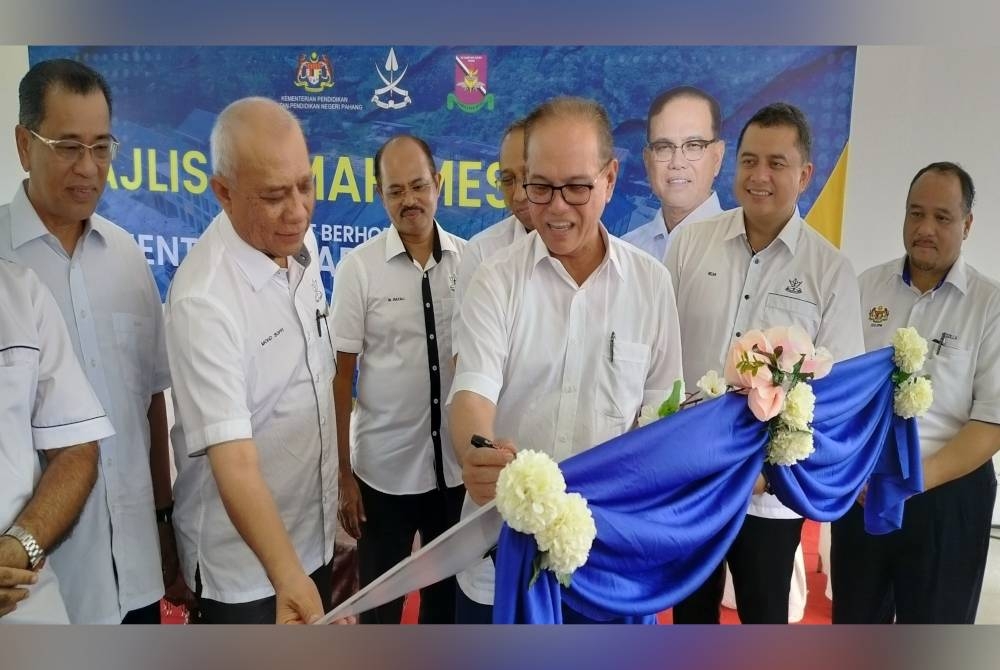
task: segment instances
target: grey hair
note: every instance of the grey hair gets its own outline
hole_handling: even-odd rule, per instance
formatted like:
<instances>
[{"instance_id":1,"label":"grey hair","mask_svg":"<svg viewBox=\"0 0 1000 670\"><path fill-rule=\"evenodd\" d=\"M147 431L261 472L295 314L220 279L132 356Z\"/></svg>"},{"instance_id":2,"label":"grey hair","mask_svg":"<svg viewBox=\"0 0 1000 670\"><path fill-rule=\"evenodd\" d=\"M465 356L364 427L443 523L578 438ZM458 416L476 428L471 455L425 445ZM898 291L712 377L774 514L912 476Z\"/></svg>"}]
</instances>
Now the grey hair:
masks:
<instances>
[{"instance_id":1,"label":"grey hair","mask_svg":"<svg viewBox=\"0 0 1000 670\"><path fill-rule=\"evenodd\" d=\"M210 151L212 172L217 176L234 177L238 131L247 123L251 113L257 109L264 108L273 113L279 123L283 120L289 126L297 128L302 132L301 124L296 116L283 106L270 98L258 96L251 96L234 101L222 110L216 120L210 135Z\"/></svg>"}]
</instances>

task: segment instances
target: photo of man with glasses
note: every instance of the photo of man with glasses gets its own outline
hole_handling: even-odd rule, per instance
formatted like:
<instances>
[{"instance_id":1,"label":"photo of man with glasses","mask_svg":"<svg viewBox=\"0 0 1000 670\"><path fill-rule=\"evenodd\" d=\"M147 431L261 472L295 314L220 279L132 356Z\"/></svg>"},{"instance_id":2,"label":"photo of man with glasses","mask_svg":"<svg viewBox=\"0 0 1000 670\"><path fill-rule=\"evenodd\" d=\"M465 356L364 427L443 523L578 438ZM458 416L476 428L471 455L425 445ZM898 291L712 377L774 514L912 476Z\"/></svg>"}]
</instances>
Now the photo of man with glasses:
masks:
<instances>
[{"instance_id":1,"label":"photo of man with glasses","mask_svg":"<svg viewBox=\"0 0 1000 670\"><path fill-rule=\"evenodd\" d=\"M647 143L643 151L643 159L649 183L661 206L655 218L624 235L622 239L647 252L659 260L664 260L674 232L687 224L713 217L722 212L713 184L720 171L725 151L725 144L721 137L721 113L718 101L708 93L692 86L680 86L662 92L651 102L647 116Z\"/></svg>"},{"instance_id":2,"label":"photo of man with glasses","mask_svg":"<svg viewBox=\"0 0 1000 670\"><path fill-rule=\"evenodd\" d=\"M615 189L619 169L607 112L593 100L565 97L549 100L528 115L525 128L526 194L536 232L484 261L471 281L462 304L456 351L458 358L449 414L453 441L468 492L463 517L494 497L499 470L521 449L543 451L559 462L632 429L642 405L662 401L681 374L680 336L672 286L666 268L657 260L610 235L600 219ZM458 576L457 620L461 623L491 623L495 567L488 557ZM470 439L476 434L490 438L498 448L473 448Z\"/></svg>"}]
</instances>

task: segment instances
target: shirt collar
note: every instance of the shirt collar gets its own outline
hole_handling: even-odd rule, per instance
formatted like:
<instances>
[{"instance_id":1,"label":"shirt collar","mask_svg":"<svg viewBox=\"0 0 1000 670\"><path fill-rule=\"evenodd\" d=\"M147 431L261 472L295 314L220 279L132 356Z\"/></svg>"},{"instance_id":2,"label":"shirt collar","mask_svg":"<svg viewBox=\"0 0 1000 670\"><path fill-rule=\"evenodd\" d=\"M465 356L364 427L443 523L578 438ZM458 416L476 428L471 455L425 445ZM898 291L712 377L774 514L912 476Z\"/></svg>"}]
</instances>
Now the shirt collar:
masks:
<instances>
[{"instance_id":1,"label":"shirt collar","mask_svg":"<svg viewBox=\"0 0 1000 670\"><path fill-rule=\"evenodd\" d=\"M51 234L42 221L27 195L26 189L29 181L25 179L18 187L10 203L11 223L11 248L15 251L28 242ZM111 224L95 213L87 222L82 237L87 238L93 231L95 238L106 244L107 227Z\"/></svg>"},{"instance_id":2,"label":"shirt collar","mask_svg":"<svg viewBox=\"0 0 1000 670\"><path fill-rule=\"evenodd\" d=\"M722 211L717 192L713 191L708 198L681 220L675 227L671 234L676 233L682 226L716 216ZM658 213L659 220L663 224L662 208ZM667 230L664 223L664 231Z\"/></svg>"},{"instance_id":3,"label":"shirt collar","mask_svg":"<svg viewBox=\"0 0 1000 670\"><path fill-rule=\"evenodd\" d=\"M222 238L227 250L232 256L255 292L260 290L277 274L283 269L278 264L264 253L249 244L239 236L227 214L223 211L218 215L217 220ZM298 253L291 257L305 267L309 265L312 259L304 243Z\"/></svg>"},{"instance_id":4,"label":"shirt collar","mask_svg":"<svg viewBox=\"0 0 1000 670\"><path fill-rule=\"evenodd\" d=\"M802 228L803 222L796 209L794 213L778 235L775 241L781 241L791 253L795 253ZM746 232L742 207L732 210L733 214L729 219L728 227L723 238L727 240L740 236L746 237Z\"/></svg>"},{"instance_id":5,"label":"shirt collar","mask_svg":"<svg viewBox=\"0 0 1000 670\"><path fill-rule=\"evenodd\" d=\"M606 249L605 257L592 274L592 276L601 270L605 264L609 263L619 277L625 279L625 273L624 268L621 262L617 246L617 240L612 240L602 222L599 222L599 231L605 243ZM533 260L531 266L533 270L542 259L551 257L540 235L536 233L531 244L533 249ZM559 261L553 259L554 263Z\"/></svg>"},{"instance_id":6,"label":"shirt collar","mask_svg":"<svg viewBox=\"0 0 1000 670\"><path fill-rule=\"evenodd\" d=\"M432 255L436 263L440 262L445 251L457 255L458 249L453 239L442 230L435 218L433 222L434 228L433 233L434 237ZM412 260L395 226L391 224L386 232L385 257L386 262L401 254L405 254Z\"/></svg>"},{"instance_id":7,"label":"shirt collar","mask_svg":"<svg viewBox=\"0 0 1000 670\"><path fill-rule=\"evenodd\" d=\"M966 264L961 254L946 274L931 291L935 291L940 288L943 284L948 283L952 285L964 295L967 293L967 273ZM908 260L908 256L904 255L898 263L897 276L908 286L912 286L910 270Z\"/></svg>"}]
</instances>

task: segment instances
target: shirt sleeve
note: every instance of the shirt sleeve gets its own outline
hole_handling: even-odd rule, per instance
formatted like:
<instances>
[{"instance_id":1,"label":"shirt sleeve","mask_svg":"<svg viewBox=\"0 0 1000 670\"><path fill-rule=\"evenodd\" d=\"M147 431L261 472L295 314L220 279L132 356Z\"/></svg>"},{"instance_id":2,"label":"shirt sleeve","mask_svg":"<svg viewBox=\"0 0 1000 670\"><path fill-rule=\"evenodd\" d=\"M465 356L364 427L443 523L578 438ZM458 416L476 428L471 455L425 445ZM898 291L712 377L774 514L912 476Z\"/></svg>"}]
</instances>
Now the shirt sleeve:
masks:
<instances>
[{"instance_id":1,"label":"shirt sleeve","mask_svg":"<svg viewBox=\"0 0 1000 670\"><path fill-rule=\"evenodd\" d=\"M52 449L82 444L112 436L116 433L87 379L74 352L65 322L54 299L48 289L36 279L31 288L35 321L39 340L38 379L31 420L34 446L36 450Z\"/></svg>"},{"instance_id":2,"label":"shirt sleeve","mask_svg":"<svg viewBox=\"0 0 1000 670\"><path fill-rule=\"evenodd\" d=\"M354 252L342 261L336 270L333 289L333 305L332 318L334 337L334 346L337 351L354 354L361 353L364 341L367 307L367 288L366 273L358 253Z\"/></svg>"},{"instance_id":3,"label":"shirt sleeve","mask_svg":"<svg viewBox=\"0 0 1000 670\"><path fill-rule=\"evenodd\" d=\"M510 282L496 276L491 264L486 264L476 272L459 309L460 321L454 350L459 357L452 388L447 401L449 405L457 391L471 391L496 404L504 381L503 373L509 351L509 341L506 310L507 302L503 295L505 286Z\"/></svg>"},{"instance_id":4,"label":"shirt sleeve","mask_svg":"<svg viewBox=\"0 0 1000 670\"><path fill-rule=\"evenodd\" d=\"M675 381L684 379L682 364L681 338L679 326L679 320L672 280L668 272L662 272L662 309L657 339L652 346L650 367L643 394L643 404L660 404L672 389Z\"/></svg>"},{"instance_id":5,"label":"shirt sleeve","mask_svg":"<svg viewBox=\"0 0 1000 670\"><path fill-rule=\"evenodd\" d=\"M973 382L973 398L970 419L1000 425L1000 299L995 297L989 308L991 314L987 319L975 366Z\"/></svg>"},{"instance_id":6,"label":"shirt sleeve","mask_svg":"<svg viewBox=\"0 0 1000 670\"><path fill-rule=\"evenodd\" d=\"M458 271L455 292L455 306L452 317L452 342L457 343L460 324L460 310L467 288L471 283L475 273L482 263L483 253L481 245L477 242L469 242L464 249Z\"/></svg>"},{"instance_id":7,"label":"shirt sleeve","mask_svg":"<svg viewBox=\"0 0 1000 670\"><path fill-rule=\"evenodd\" d=\"M183 425L188 456L202 455L209 446L239 439L252 438L251 414L247 402L246 370L244 364L244 341L238 328L223 305L212 299L201 297L184 297L169 304L165 320L166 342L174 396L178 410L178 419Z\"/></svg>"},{"instance_id":8,"label":"shirt sleeve","mask_svg":"<svg viewBox=\"0 0 1000 670\"><path fill-rule=\"evenodd\" d=\"M829 284L830 298L824 309L814 345L826 347L832 354L834 361L840 361L861 355L865 350L864 345L860 294L857 280L850 262L843 256Z\"/></svg>"}]
</instances>

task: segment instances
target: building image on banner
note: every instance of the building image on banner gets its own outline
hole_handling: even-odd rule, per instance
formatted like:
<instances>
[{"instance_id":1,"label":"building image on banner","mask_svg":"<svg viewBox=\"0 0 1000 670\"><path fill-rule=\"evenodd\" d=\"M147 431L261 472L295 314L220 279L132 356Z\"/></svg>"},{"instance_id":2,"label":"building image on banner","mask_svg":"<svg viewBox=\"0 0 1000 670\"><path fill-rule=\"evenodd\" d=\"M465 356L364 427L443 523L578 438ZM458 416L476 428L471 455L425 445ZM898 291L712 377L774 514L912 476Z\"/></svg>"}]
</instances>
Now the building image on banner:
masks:
<instances>
[{"instance_id":1,"label":"building image on banner","mask_svg":"<svg viewBox=\"0 0 1000 670\"><path fill-rule=\"evenodd\" d=\"M122 144L98 212L130 231L153 269L162 296L181 260L220 209L210 188L209 135L217 114L231 101L249 95L270 96L299 117L311 150L317 202L313 221L324 283L331 290L333 269L344 255L389 225L375 190L373 156L382 142L399 133L416 134L429 142L443 177L437 220L449 231L466 239L506 216L497 182L497 147L505 128L547 98L567 94L594 98L607 108L614 128L615 152L621 164L618 185L603 217L609 232L620 236L652 219L660 205L650 189L642 163L648 105L660 90L683 84L697 86L720 100L727 153L715 185L723 209L735 206L732 189L739 129L758 108L775 101L788 101L805 111L814 132L815 177L797 204L810 223L832 241L839 244L856 55L856 47L532 47L474 46L438 47L390 45L356 47L307 45L296 47L29 47L29 63L56 57L76 58L104 74L114 94L113 131Z\"/></svg>"}]
</instances>

